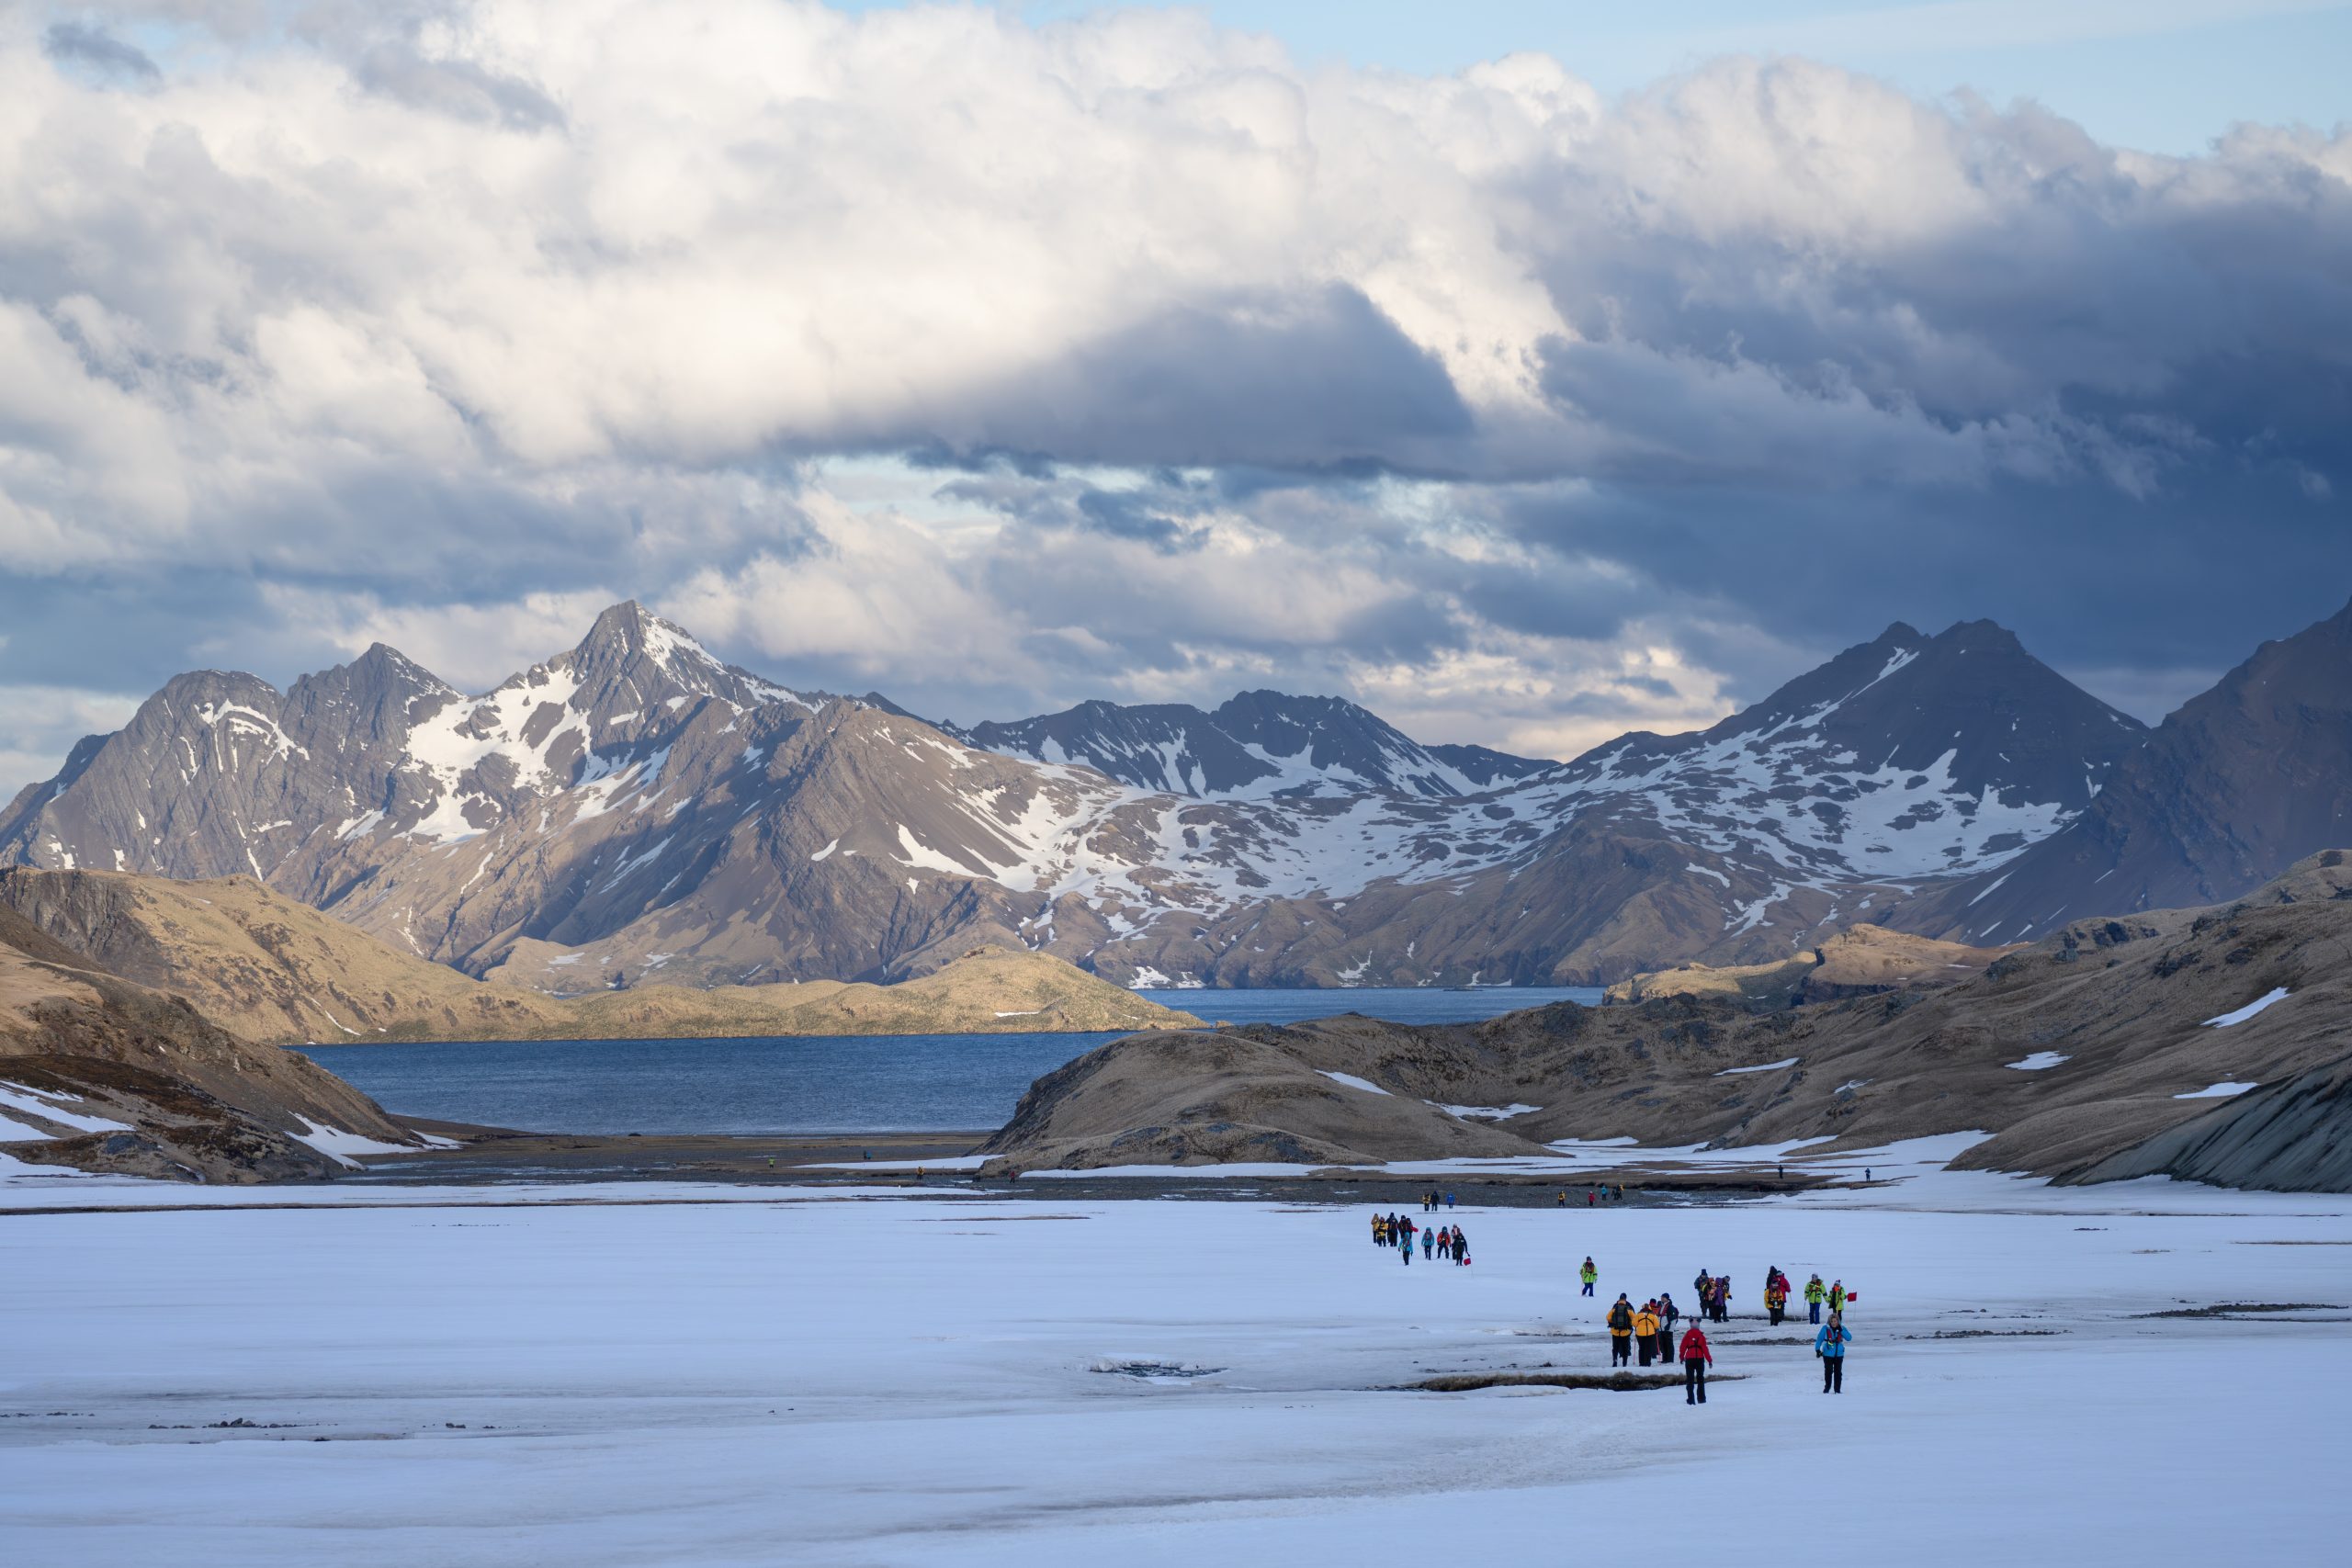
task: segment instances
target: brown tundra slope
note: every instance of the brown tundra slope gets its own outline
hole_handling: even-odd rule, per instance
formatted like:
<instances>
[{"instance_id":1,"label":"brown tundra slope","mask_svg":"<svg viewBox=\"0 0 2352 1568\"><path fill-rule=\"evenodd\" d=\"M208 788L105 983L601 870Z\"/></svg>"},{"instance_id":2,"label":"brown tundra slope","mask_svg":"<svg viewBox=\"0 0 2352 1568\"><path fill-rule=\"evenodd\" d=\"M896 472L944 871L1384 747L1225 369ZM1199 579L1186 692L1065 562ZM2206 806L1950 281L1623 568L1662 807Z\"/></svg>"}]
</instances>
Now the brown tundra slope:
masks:
<instances>
[{"instance_id":1,"label":"brown tundra slope","mask_svg":"<svg viewBox=\"0 0 2352 1568\"><path fill-rule=\"evenodd\" d=\"M230 1032L256 1043L343 1044L395 1040L575 1039L1166 1029L1199 1025L1193 1015L1167 1009L1043 953L982 948L960 954L928 975L888 987L831 981L697 989L658 984L565 998L480 979L403 952L242 875L186 882L119 872L0 867L0 908L9 908L110 973L187 998Z\"/></svg>"},{"instance_id":2,"label":"brown tundra slope","mask_svg":"<svg viewBox=\"0 0 2352 1568\"><path fill-rule=\"evenodd\" d=\"M332 1176L340 1162L306 1140L334 1144L334 1133L400 1145L422 1142L365 1096L300 1055L243 1042L207 1021L185 999L121 979L0 907L0 1154L28 1163L198 1181L304 1180Z\"/></svg>"},{"instance_id":3,"label":"brown tundra slope","mask_svg":"<svg viewBox=\"0 0 2352 1568\"><path fill-rule=\"evenodd\" d=\"M1656 1146L1702 1142L1735 1146L1826 1137L1847 1148L1962 1130L1991 1133L1961 1163L2076 1179L2165 1169L2251 1184L2352 1189L2352 1096L2342 1091L2352 1044L2352 857L2330 850L2233 905L2075 923L1960 983L1761 1012L1731 999L1679 996L1594 1010L1561 1004L1476 1024L1414 1028L1347 1016L1309 1024L1118 1041L1040 1080L985 1150L1021 1168L1291 1157L1329 1162L1540 1152L1548 1140L1631 1137Z\"/></svg>"},{"instance_id":4,"label":"brown tundra slope","mask_svg":"<svg viewBox=\"0 0 2352 1568\"><path fill-rule=\"evenodd\" d=\"M1757 1007L1786 1007L1917 987L1951 985L1980 973L2010 949L1969 947L1862 923L1833 935L1820 944L1776 963L1720 967L1694 964L1643 974L1607 988L1607 1000L1615 1005L1678 995L1740 999Z\"/></svg>"}]
</instances>

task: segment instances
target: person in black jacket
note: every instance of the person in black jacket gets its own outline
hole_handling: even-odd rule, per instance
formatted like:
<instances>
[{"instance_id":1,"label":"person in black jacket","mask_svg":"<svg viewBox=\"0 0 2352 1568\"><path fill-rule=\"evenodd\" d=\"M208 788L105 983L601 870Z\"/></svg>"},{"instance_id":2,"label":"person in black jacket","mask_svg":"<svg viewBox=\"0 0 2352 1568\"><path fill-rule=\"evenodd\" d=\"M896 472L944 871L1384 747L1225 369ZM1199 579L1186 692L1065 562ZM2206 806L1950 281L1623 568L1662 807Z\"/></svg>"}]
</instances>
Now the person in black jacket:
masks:
<instances>
[{"instance_id":1,"label":"person in black jacket","mask_svg":"<svg viewBox=\"0 0 2352 1568\"><path fill-rule=\"evenodd\" d=\"M1626 1295L1622 1292L1607 1314L1607 1322L1611 1337L1611 1366L1629 1365L1632 1359L1632 1338L1634 1325L1634 1313Z\"/></svg>"}]
</instances>

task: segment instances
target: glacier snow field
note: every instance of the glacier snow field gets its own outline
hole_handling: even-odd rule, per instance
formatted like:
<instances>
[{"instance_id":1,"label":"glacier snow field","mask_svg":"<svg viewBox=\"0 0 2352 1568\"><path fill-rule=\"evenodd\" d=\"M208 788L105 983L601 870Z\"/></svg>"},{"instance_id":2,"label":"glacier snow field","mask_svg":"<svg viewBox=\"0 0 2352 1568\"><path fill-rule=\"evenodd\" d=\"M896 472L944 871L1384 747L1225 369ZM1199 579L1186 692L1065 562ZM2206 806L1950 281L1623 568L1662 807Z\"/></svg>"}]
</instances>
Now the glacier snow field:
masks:
<instances>
[{"instance_id":1,"label":"glacier snow field","mask_svg":"<svg viewBox=\"0 0 2352 1568\"><path fill-rule=\"evenodd\" d=\"M416 1568L420 1564L1413 1564L1738 1557L1975 1564L2004 1560L2143 1564L2336 1561L2346 1528L2345 1395L2352 1387L2352 1199L2226 1192L2158 1181L2085 1190L1938 1170L1877 1189L1712 1206L1454 1210L1476 1261L1461 1269L1373 1247L1366 1208L1171 1196L1101 1203L873 1189L492 1188L208 1193L91 1180L0 1194L0 1561ZM1398 1387L1445 1372L1608 1371L1603 1310L1618 1292L1688 1294L1700 1269L1732 1276L1734 1320L1713 1329L1718 1379L1702 1409L1680 1393L1505 1386L1445 1394ZM1759 1297L1767 1266L1857 1290L1847 1392L1825 1396L1805 1326L1768 1327ZM1601 1288L1581 1299L1573 1275L1589 1253Z\"/></svg>"}]
</instances>

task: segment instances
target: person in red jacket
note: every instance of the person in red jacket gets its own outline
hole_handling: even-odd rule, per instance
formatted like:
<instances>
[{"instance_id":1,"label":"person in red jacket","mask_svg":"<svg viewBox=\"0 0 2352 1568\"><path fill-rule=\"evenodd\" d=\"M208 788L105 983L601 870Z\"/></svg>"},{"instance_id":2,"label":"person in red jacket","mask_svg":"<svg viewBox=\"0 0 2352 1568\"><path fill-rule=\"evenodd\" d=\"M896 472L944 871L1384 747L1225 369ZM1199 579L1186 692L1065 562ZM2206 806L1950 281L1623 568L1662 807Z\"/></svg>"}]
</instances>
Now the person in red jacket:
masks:
<instances>
[{"instance_id":1,"label":"person in red jacket","mask_svg":"<svg viewBox=\"0 0 2352 1568\"><path fill-rule=\"evenodd\" d=\"M1679 1354L1685 1371L1687 1404L1706 1403L1705 1379L1707 1368L1712 1365L1712 1355L1704 1334L1695 1321L1680 1340Z\"/></svg>"}]
</instances>

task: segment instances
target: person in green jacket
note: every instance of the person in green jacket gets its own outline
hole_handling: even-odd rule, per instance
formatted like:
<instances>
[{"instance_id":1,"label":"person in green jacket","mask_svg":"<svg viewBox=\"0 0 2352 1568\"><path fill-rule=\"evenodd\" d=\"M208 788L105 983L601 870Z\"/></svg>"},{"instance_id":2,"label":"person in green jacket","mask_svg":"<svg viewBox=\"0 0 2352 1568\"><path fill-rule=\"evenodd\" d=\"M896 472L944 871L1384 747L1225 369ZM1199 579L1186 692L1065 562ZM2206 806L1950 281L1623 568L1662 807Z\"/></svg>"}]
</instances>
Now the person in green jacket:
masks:
<instances>
[{"instance_id":1,"label":"person in green jacket","mask_svg":"<svg viewBox=\"0 0 2352 1568\"><path fill-rule=\"evenodd\" d=\"M1817 1272L1812 1276L1804 1288L1804 1298L1808 1306L1809 1323L1817 1325L1822 1322L1822 1307L1827 1297L1827 1291Z\"/></svg>"},{"instance_id":2,"label":"person in green jacket","mask_svg":"<svg viewBox=\"0 0 2352 1568\"><path fill-rule=\"evenodd\" d=\"M1848 1297L1848 1293L1841 1280L1832 1282L1828 1293L1827 1302L1833 1320L1841 1313Z\"/></svg>"},{"instance_id":3,"label":"person in green jacket","mask_svg":"<svg viewBox=\"0 0 2352 1568\"><path fill-rule=\"evenodd\" d=\"M1598 1270L1592 1258L1589 1255L1581 1266L1578 1275L1582 1285L1581 1295L1588 1297L1594 1296L1598 1276Z\"/></svg>"}]
</instances>

